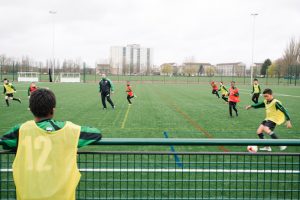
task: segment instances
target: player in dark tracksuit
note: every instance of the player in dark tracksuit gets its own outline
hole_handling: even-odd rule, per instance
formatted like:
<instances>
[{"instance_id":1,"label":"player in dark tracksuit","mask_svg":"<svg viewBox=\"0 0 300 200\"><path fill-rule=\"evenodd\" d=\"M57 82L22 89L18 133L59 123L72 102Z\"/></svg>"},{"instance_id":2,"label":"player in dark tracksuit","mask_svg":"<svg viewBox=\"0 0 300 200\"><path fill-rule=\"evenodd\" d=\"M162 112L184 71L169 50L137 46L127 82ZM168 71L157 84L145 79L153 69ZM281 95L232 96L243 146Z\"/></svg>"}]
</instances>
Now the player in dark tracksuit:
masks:
<instances>
[{"instance_id":1,"label":"player in dark tracksuit","mask_svg":"<svg viewBox=\"0 0 300 200\"><path fill-rule=\"evenodd\" d=\"M103 105L103 109L106 109L106 98L108 102L109 102L113 109L115 108L114 104L111 99L110 96L110 94L114 92L114 87L111 81L111 80L108 79L105 74L102 74L102 78L99 83L99 91L101 95L102 105Z\"/></svg>"}]
</instances>

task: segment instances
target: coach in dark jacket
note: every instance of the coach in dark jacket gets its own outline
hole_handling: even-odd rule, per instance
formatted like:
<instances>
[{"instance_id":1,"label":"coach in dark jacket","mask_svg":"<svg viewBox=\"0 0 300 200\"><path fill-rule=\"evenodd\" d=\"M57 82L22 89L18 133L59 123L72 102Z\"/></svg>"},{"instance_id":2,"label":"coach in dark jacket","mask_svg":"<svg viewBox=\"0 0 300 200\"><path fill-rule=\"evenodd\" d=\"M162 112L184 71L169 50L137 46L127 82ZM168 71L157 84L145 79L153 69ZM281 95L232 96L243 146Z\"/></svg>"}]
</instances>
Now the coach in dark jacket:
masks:
<instances>
[{"instance_id":1,"label":"coach in dark jacket","mask_svg":"<svg viewBox=\"0 0 300 200\"><path fill-rule=\"evenodd\" d=\"M103 109L106 109L106 98L108 102L109 102L113 109L115 108L115 107L110 97L110 94L113 93L114 93L114 87L111 80L106 77L106 74L102 74L102 78L99 83L99 93L101 94L102 104L103 105Z\"/></svg>"}]
</instances>

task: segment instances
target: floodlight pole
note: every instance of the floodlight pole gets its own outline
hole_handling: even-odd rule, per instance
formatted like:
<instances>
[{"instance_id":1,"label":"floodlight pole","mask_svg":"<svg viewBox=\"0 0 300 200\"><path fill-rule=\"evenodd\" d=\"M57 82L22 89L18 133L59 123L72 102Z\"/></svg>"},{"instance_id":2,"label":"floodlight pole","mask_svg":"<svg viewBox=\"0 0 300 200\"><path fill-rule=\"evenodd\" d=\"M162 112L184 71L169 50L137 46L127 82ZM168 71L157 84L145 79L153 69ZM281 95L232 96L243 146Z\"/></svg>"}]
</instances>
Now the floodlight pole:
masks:
<instances>
[{"instance_id":1,"label":"floodlight pole","mask_svg":"<svg viewBox=\"0 0 300 200\"><path fill-rule=\"evenodd\" d=\"M258 14L259 13L251 13L251 15L253 18L253 27L252 32L253 30L252 35L252 52L251 67L250 65L251 71L251 83L249 84L252 84L253 80L253 74L254 58L254 53L255 37L255 19Z\"/></svg>"},{"instance_id":2,"label":"floodlight pole","mask_svg":"<svg viewBox=\"0 0 300 200\"><path fill-rule=\"evenodd\" d=\"M54 78L55 74L54 72L55 66L55 15L57 12L53 10L50 10L49 13L50 14L52 15L52 80L54 83L55 76Z\"/></svg>"}]
</instances>

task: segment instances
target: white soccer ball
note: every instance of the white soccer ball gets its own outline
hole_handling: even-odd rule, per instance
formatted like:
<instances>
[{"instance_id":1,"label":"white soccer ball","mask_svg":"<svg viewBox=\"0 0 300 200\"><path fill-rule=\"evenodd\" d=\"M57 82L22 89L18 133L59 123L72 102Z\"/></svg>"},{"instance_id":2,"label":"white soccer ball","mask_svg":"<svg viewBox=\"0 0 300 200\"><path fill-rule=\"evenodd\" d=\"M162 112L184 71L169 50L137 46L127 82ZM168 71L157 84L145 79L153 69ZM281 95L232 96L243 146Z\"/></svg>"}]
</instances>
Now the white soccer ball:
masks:
<instances>
[{"instance_id":1,"label":"white soccer ball","mask_svg":"<svg viewBox=\"0 0 300 200\"><path fill-rule=\"evenodd\" d=\"M248 146L247 149L250 153L256 153L258 151L258 147L256 146Z\"/></svg>"}]
</instances>

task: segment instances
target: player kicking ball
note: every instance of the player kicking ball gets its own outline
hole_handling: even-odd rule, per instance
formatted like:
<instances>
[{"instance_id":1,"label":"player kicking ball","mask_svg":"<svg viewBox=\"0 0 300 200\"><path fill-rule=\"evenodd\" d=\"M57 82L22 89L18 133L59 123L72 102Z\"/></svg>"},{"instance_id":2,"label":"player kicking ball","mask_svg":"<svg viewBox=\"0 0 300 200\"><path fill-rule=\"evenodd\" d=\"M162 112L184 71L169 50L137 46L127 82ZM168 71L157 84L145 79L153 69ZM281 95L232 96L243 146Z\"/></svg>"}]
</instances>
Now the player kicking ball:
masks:
<instances>
[{"instance_id":1,"label":"player kicking ball","mask_svg":"<svg viewBox=\"0 0 300 200\"><path fill-rule=\"evenodd\" d=\"M271 89L266 89L263 91L263 95L265 100L262 102L255 104L246 106L246 109L255 108L255 109L260 108L265 108L266 112L266 117L265 119L258 128L257 131L258 136L260 139L264 139L264 132L269 135L273 139L278 139L278 137L274 132L276 125L281 125L286 119L286 124L287 128L292 128L292 126L289 115L285 108L282 106L281 102L274 98L272 93L273 93ZM272 151L271 147L267 146L266 147L260 148L260 150L265 151ZM288 146L280 146L281 151L285 150Z\"/></svg>"},{"instance_id":2,"label":"player kicking ball","mask_svg":"<svg viewBox=\"0 0 300 200\"><path fill-rule=\"evenodd\" d=\"M4 83L3 85L4 89L3 94L5 94L5 100L8 108L9 106L9 100L19 101L17 102L21 103L21 99L19 98L14 98L13 95L16 91L15 87L11 84L13 83L9 83L9 80L5 78L3 82Z\"/></svg>"}]
</instances>

